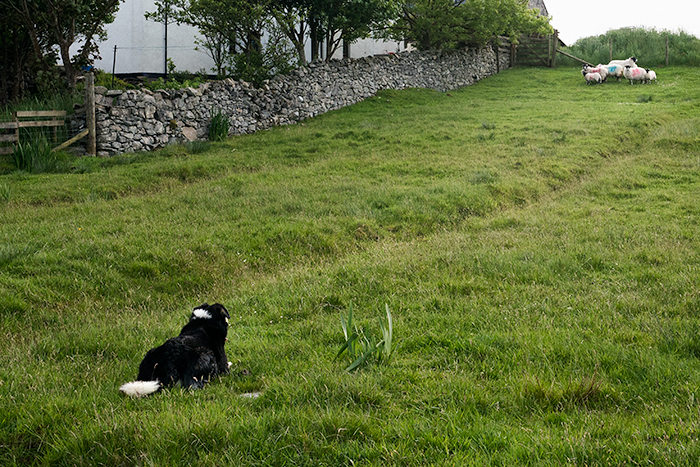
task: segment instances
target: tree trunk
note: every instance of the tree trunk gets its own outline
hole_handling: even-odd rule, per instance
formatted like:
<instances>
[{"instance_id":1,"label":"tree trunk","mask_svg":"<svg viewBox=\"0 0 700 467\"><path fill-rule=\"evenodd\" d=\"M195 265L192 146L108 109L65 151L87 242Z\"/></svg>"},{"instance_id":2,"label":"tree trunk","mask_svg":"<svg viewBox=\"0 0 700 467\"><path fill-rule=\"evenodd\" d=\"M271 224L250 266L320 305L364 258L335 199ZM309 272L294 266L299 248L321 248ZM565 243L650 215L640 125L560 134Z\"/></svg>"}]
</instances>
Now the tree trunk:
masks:
<instances>
[{"instance_id":1,"label":"tree trunk","mask_svg":"<svg viewBox=\"0 0 700 467\"><path fill-rule=\"evenodd\" d=\"M313 61L317 60L319 55L318 50L319 46L318 33L318 28L316 22L312 21L310 26L311 46L311 60Z\"/></svg>"},{"instance_id":2,"label":"tree trunk","mask_svg":"<svg viewBox=\"0 0 700 467\"><path fill-rule=\"evenodd\" d=\"M35 57L37 62L44 71L50 71L50 67L44 59L44 55L40 45L37 30L33 20L33 16L28 7L27 0L20 0L19 9L14 3L13 6L14 10L18 13L27 30Z\"/></svg>"}]
</instances>

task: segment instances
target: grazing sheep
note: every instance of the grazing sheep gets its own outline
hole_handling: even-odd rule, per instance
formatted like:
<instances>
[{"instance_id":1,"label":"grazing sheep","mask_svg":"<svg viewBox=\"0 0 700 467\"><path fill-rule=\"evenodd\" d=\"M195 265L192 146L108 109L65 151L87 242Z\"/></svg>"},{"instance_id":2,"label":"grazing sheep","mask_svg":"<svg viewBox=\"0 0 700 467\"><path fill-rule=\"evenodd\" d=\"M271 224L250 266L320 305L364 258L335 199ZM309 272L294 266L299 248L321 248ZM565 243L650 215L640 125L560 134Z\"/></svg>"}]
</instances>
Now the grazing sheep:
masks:
<instances>
[{"instance_id":1,"label":"grazing sheep","mask_svg":"<svg viewBox=\"0 0 700 467\"><path fill-rule=\"evenodd\" d=\"M608 75L612 75L618 78L618 82L621 81L624 75L624 67L629 65L631 67L636 67L637 58L631 57L625 60L611 60L608 65L605 65L606 70L607 68Z\"/></svg>"},{"instance_id":2,"label":"grazing sheep","mask_svg":"<svg viewBox=\"0 0 700 467\"><path fill-rule=\"evenodd\" d=\"M600 73L595 72L593 73L588 73L584 74L584 77L586 81L586 84L589 85L595 83L601 84L603 81L603 79Z\"/></svg>"},{"instance_id":3,"label":"grazing sheep","mask_svg":"<svg viewBox=\"0 0 700 467\"><path fill-rule=\"evenodd\" d=\"M629 65L626 65L623 72L625 78L630 80L630 84L634 84L634 81L641 81L643 84L647 79L647 73L644 68L634 67L634 68Z\"/></svg>"},{"instance_id":4,"label":"grazing sheep","mask_svg":"<svg viewBox=\"0 0 700 467\"><path fill-rule=\"evenodd\" d=\"M627 66L634 67L636 66L637 59L635 57L631 57L625 60L611 60L608 65L618 65L623 67Z\"/></svg>"},{"instance_id":5,"label":"grazing sheep","mask_svg":"<svg viewBox=\"0 0 700 467\"><path fill-rule=\"evenodd\" d=\"M586 74L593 73L599 73L601 76L603 83L607 78L608 74L608 70L602 65L600 63L597 67L593 67L586 65L583 66L582 73L585 77Z\"/></svg>"},{"instance_id":6,"label":"grazing sheep","mask_svg":"<svg viewBox=\"0 0 700 467\"><path fill-rule=\"evenodd\" d=\"M649 83L652 81L656 81L657 76L656 75L655 71L648 69L646 69L647 75L647 83Z\"/></svg>"},{"instance_id":7,"label":"grazing sheep","mask_svg":"<svg viewBox=\"0 0 700 467\"><path fill-rule=\"evenodd\" d=\"M622 80L624 67L620 65L614 64L609 64L607 65L601 65L597 66L600 67L605 68L608 76L612 76L617 77L618 81L618 82Z\"/></svg>"}]
</instances>

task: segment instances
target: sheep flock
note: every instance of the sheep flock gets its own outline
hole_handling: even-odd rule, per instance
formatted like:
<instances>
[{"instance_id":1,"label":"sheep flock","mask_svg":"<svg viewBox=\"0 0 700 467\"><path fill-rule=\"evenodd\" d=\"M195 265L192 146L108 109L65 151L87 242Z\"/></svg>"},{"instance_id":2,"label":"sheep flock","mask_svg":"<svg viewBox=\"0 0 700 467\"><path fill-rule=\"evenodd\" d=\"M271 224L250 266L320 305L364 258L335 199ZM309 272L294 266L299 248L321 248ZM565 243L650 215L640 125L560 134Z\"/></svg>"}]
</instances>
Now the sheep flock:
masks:
<instances>
[{"instance_id":1,"label":"sheep flock","mask_svg":"<svg viewBox=\"0 0 700 467\"><path fill-rule=\"evenodd\" d=\"M584 65L581 72L585 80L587 85L594 84L601 84L606 81L609 77L616 77L619 83L623 78L628 79L632 85L637 81L643 84L651 83L652 81L656 81L656 73L652 70L638 66L636 57L631 57L625 60L612 60L607 65L599 64L594 67L588 64Z\"/></svg>"}]
</instances>

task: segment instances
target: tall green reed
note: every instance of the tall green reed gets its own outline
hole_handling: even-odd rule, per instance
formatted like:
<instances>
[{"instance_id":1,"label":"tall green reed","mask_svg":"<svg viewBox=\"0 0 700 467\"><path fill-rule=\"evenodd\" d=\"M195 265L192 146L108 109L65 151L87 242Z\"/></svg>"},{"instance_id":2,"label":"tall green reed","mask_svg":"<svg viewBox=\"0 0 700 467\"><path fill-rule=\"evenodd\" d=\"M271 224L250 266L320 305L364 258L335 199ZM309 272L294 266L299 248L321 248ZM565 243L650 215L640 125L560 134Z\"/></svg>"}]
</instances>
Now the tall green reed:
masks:
<instances>
[{"instance_id":1,"label":"tall green reed","mask_svg":"<svg viewBox=\"0 0 700 467\"><path fill-rule=\"evenodd\" d=\"M351 302L348 311L348 316L347 321L341 314L341 326L345 337L345 341L336 355L336 359L345 353L352 362L345 370L351 372L370 360L374 360L378 363L387 362L390 358L394 349L393 344L393 321L389 306L385 303L385 319L381 316L377 317L380 330L380 336L367 332L353 323L353 307Z\"/></svg>"}]
</instances>

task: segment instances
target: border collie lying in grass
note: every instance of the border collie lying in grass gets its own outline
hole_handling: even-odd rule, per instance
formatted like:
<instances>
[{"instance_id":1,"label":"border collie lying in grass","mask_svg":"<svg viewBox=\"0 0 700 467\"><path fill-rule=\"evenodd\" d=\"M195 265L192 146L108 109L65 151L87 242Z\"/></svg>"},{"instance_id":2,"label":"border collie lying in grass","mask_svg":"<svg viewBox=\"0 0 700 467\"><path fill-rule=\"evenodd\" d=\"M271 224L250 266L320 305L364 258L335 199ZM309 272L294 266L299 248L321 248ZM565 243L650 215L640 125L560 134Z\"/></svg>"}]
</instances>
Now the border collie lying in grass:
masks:
<instances>
[{"instance_id":1,"label":"border collie lying in grass","mask_svg":"<svg viewBox=\"0 0 700 467\"><path fill-rule=\"evenodd\" d=\"M182 329L179 336L168 339L164 344L148 351L140 365L137 380L120 386L120 391L132 397L139 397L151 394L165 387L169 387L178 383L184 388L202 388L211 377L228 373L230 364L227 359L224 348L228 329L229 313L223 305L217 303L212 305L205 303L193 310L189 321Z\"/></svg>"}]
</instances>

